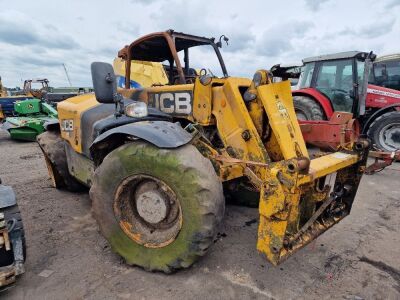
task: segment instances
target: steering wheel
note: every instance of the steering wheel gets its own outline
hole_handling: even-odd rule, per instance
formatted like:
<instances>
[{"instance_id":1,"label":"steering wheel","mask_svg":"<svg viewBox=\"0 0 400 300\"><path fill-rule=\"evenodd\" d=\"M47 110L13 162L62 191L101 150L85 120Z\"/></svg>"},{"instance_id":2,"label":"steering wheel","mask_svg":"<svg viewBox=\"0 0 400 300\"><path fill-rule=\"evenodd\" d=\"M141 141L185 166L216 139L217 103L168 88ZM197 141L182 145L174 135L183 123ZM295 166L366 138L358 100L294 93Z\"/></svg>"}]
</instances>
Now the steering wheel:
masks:
<instances>
[{"instance_id":1,"label":"steering wheel","mask_svg":"<svg viewBox=\"0 0 400 300\"><path fill-rule=\"evenodd\" d=\"M199 73L199 76L203 76L207 75L207 70L204 68L202 68Z\"/></svg>"}]
</instances>

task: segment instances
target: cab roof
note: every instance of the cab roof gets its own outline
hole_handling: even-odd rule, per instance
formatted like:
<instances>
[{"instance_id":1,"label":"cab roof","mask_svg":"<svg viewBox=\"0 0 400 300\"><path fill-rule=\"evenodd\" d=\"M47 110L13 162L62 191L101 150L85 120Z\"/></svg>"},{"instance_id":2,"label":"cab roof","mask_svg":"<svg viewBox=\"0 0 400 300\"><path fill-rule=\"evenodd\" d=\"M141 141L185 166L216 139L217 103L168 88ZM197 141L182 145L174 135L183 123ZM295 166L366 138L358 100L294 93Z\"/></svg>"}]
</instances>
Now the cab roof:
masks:
<instances>
[{"instance_id":1,"label":"cab roof","mask_svg":"<svg viewBox=\"0 0 400 300\"><path fill-rule=\"evenodd\" d=\"M345 52L341 52L332 54L316 56L303 59L303 63L307 63L321 61L335 60L344 59L351 59L355 58L362 59L362 60L366 59L369 53L368 52L354 51L349 51ZM376 54L372 54L371 58L373 61L376 57Z\"/></svg>"},{"instance_id":2,"label":"cab roof","mask_svg":"<svg viewBox=\"0 0 400 300\"><path fill-rule=\"evenodd\" d=\"M146 35L134 41L128 46L126 46L118 52L118 56L122 58L126 57L129 51L131 51L132 59L137 60L160 62L167 60L171 60L173 58L170 50L170 46L166 37L169 36L175 41L175 47L177 52L178 52L186 48L209 44L216 47L215 38L209 38L192 35L173 31L175 30L168 30L164 32L158 32Z\"/></svg>"},{"instance_id":3,"label":"cab roof","mask_svg":"<svg viewBox=\"0 0 400 300\"><path fill-rule=\"evenodd\" d=\"M400 60L400 53L396 53L398 54L391 54L380 56L377 58L375 62L381 62L395 60Z\"/></svg>"}]
</instances>

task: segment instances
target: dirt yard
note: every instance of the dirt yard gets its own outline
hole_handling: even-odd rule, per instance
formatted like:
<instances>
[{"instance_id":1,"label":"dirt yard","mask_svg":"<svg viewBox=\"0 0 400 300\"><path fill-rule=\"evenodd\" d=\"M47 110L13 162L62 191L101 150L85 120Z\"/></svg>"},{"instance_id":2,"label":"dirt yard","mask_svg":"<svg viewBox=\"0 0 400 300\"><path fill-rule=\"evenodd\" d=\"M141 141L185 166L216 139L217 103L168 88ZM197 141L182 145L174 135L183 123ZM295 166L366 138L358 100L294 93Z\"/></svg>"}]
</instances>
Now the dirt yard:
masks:
<instances>
[{"instance_id":1,"label":"dirt yard","mask_svg":"<svg viewBox=\"0 0 400 300\"><path fill-rule=\"evenodd\" d=\"M4 184L13 186L21 209L27 238L27 251L26 272L18 281L16 286L0 295L5 299L249 299L302 299L400 299L400 163L374 176L364 176L352 213L349 217L278 267L273 267L256 252L257 223L251 221L259 216L256 209L233 206L227 206L225 219L215 244L206 257L191 268L169 275L147 272L139 268L127 266L110 248L98 231L97 225L91 215L91 203L87 194L74 194L52 188L40 150L35 143L23 143L11 141L6 132L0 130L0 174Z\"/></svg>"}]
</instances>

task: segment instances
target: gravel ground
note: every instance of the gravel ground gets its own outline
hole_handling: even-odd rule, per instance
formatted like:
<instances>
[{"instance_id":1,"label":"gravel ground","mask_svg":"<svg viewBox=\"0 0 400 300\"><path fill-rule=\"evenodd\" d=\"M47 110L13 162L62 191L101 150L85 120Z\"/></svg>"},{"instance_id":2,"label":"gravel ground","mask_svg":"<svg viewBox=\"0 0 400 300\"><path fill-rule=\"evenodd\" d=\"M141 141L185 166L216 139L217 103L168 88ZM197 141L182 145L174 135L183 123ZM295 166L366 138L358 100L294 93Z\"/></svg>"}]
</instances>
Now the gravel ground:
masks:
<instances>
[{"instance_id":1,"label":"gravel ground","mask_svg":"<svg viewBox=\"0 0 400 300\"><path fill-rule=\"evenodd\" d=\"M221 228L219 238L206 257L189 269L170 275L158 273L149 273L139 268L127 266L108 246L91 215L91 204L87 193L75 194L52 188L40 150L35 143L12 142L5 131L0 131L0 174L4 184L13 186L21 209L27 238L27 251L26 272L18 281L15 287L0 295L5 299L194 299L285 299L289 298L328 299L400 299L400 164L396 164L373 176L364 176L351 215L322 236L278 267L273 267L256 252L256 239L257 223L247 222L258 217L257 209L234 206L227 206L224 224Z\"/></svg>"}]
</instances>

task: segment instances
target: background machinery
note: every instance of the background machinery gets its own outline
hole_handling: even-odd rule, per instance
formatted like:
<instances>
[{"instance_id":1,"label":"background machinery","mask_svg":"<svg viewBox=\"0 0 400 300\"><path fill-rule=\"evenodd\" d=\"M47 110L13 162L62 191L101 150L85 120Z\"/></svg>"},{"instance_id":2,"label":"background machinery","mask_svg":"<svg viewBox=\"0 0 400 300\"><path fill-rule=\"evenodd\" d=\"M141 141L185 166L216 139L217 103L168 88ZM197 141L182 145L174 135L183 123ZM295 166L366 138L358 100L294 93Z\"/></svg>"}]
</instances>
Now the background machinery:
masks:
<instances>
[{"instance_id":1,"label":"background machinery","mask_svg":"<svg viewBox=\"0 0 400 300\"><path fill-rule=\"evenodd\" d=\"M392 54L390 55L386 55L378 57L374 62L372 71L369 78L369 82L375 85L397 90L400 91L400 54Z\"/></svg>"},{"instance_id":2,"label":"background machinery","mask_svg":"<svg viewBox=\"0 0 400 300\"><path fill-rule=\"evenodd\" d=\"M119 56L126 61L125 88L117 90L117 79L111 65L104 63L92 63L92 76L95 93L70 98L58 104L58 124L49 124L46 132L37 137L54 186L73 191L90 188L94 216L102 233L111 245L127 262L147 269L167 272L188 267L205 254L213 242L224 213L224 190L244 188L257 193L259 198L259 219L257 248L272 264L278 264L348 215L358 188L368 153L368 142L364 140L352 141L340 152L327 153L311 160L301 133L293 105L289 80L273 84L271 74L264 70L256 71L253 80L228 76L220 51L221 43L211 39L170 31L145 35L119 51ZM167 76L167 82L140 89L131 88L131 60L163 63ZM216 65L212 73L204 67L196 73L202 61L196 61L196 55L203 47L210 49L217 60L221 77L215 77Z\"/></svg>"},{"instance_id":3,"label":"background machinery","mask_svg":"<svg viewBox=\"0 0 400 300\"><path fill-rule=\"evenodd\" d=\"M374 61L376 56L366 52L353 51L307 58L303 60L304 65L297 90L293 91L293 96L296 113L299 120L307 121L316 120L330 120L335 112L341 112L352 113L357 120L359 126L358 131L362 134L367 134L372 141L376 149L380 151L394 152L400 149L400 91L372 84L367 84L369 71L365 73L365 68L371 69L371 64L366 64L366 58L369 62ZM359 103L365 97L365 106L359 110ZM378 68L379 64L374 66L374 69Z\"/></svg>"},{"instance_id":4,"label":"background machinery","mask_svg":"<svg viewBox=\"0 0 400 300\"><path fill-rule=\"evenodd\" d=\"M15 110L14 110L16 102L35 98L41 99L43 95L49 91L49 87L48 85L49 81L46 79L29 79L24 81L23 89L16 91L10 95L6 94L0 97L0 107L2 118L3 119L6 117L15 116L16 114Z\"/></svg>"},{"instance_id":5,"label":"background machinery","mask_svg":"<svg viewBox=\"0 0 400 300\"><path fill-rule=\"evenodd\" d=\"M2 128L8 131L12 139L27 141L35 141L37 135L45 131L44 123L53 121L57 119L57 111L53 106L39 99L34 98L22 101L18 101L14 103L14 116L6 118L2 126Z\"/></svg>"}]
</instances>

